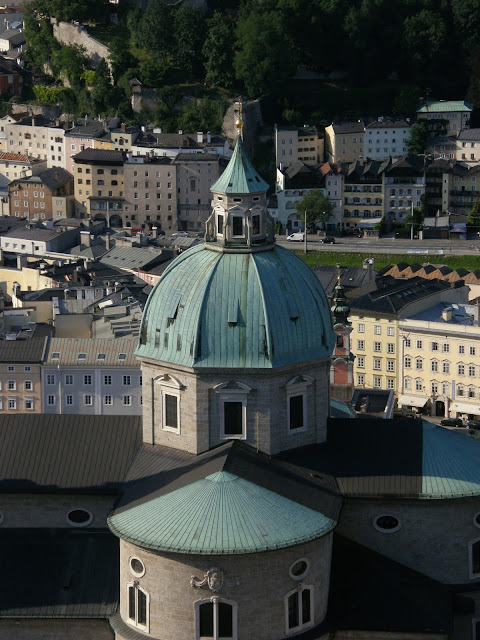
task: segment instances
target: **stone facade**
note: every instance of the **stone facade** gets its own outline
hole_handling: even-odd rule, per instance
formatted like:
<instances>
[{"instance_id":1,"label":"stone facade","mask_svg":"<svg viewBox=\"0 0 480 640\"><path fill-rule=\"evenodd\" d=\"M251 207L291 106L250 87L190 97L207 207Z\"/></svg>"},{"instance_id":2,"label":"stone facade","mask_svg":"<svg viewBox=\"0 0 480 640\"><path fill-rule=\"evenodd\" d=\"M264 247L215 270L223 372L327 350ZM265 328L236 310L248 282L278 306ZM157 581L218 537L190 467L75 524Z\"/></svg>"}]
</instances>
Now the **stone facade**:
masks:
<instances>
[{"instance_id":1,"label":"stone facade","mask_svg":"<svg viewBox=\"0 0 480 640\"><path fill-rule=\"evenodd\" d=\"M337 528L337 532L389 558L445 584L464 584L479 583L479 578L471 580L469 565L469 543L480 539L480 528L474 524L474 516L480 512L480 497L470 499L410 501L406 500L346 500L343 506L341 519ZM373 526L374 519L383 514L392 515L399 519L403 526L397 531L386 534L379 531Z\"/></svg>"},{"instance_id":2,"label":"stone facade","mask_svg":"<svg viewBox=\"0 0 480 640\"><path fill-rule=\"evenodd\" d=\"M143 386L143 425L145 442L165 445L194 453L201 453L224 442L221 436L220 415L221 394L214 387L234 381L251 389L245 393L246 405L246 443L269 454L274 454L284 450L324 441L326 437L326 408L328 404L328 386L329 360L324 360L305 362L269 370L253 370L243 369L195 371L165 363L142 362ZM307 428L297 433L289 432L287 418L287 402L288 392L287 383L297 376L307 375L312 379L306 386L306 402ZM173 388L179 395L180 428L178 433L162 429L162 389L168 393ZM174 379L165 386L161 377L166 375Z\"/></svg>"},{"instance_id":3,"label":"stone facade","mask_svg":"<svg viewBox=\"0 0 480 640\"><path fill-rule=\"evenodd\" d=\"M256 554L225 556L207 556L155 553L141 549L123 540L120 544L120 613L123 620L128 621L127 600L127 585L138 579L138 585L149 595L149 637L182 640L192 640L199 637L195 634L195 603L201 600L208 600L217 593L210 591L207 585L197 588L191 586L191 578L203 579L208 570L214 567L219 568L224 574L224 584L218 593L219 598L237 604L238 638L272 640L284 638L286 634L286 610L285 597L297 588L298 582L290 576L290 568L298 559L307 559L308 571L302 581L305 588L313 584L314 590L313 618L315 626L324 619L327 607L332 533L308 543L287 549ZM129 562L132 557L140 559L145 567L144 575L139 577L132 573Z\"/></svg>"}]
</instances>

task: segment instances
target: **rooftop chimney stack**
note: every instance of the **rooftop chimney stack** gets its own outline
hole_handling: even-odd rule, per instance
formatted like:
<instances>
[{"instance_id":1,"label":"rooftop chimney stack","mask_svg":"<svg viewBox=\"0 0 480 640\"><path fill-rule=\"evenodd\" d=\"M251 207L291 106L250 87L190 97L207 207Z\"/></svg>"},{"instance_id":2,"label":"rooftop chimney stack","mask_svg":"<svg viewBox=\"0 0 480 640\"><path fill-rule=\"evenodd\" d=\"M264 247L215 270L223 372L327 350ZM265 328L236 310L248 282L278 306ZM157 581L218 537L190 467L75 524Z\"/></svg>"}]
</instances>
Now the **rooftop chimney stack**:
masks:
<instances>
[{"instance_id":1,"label":"rooftop chimney stack","mask_svg":"<svg viewBox=\"0 0 480 640\"><path fill-rule=\"evenodd\" d=\"M474 321L474 326L480 326L480 303L478 300L477 302L474 306L474 315L473 313Z\"/></svg>"}]
</instances>

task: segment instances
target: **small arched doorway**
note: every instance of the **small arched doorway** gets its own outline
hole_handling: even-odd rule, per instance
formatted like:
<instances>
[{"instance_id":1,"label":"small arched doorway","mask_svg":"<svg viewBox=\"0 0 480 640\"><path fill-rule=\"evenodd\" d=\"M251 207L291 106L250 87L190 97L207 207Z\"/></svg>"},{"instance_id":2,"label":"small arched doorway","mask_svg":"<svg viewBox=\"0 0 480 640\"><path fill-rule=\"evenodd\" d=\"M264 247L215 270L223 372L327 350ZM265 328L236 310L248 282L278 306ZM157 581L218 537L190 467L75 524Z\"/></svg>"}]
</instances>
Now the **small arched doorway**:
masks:
<instances>
[{"instance_id":1,"label":"small arched doorway","mask_svg":"<svg viewBox=\"0 0 480 640\"><path fill-rule=\"evenodd\" d=\"M445 416L445 402L442 400L436 400L435 403L435 416Z\"/></svg>"}]
</instances>

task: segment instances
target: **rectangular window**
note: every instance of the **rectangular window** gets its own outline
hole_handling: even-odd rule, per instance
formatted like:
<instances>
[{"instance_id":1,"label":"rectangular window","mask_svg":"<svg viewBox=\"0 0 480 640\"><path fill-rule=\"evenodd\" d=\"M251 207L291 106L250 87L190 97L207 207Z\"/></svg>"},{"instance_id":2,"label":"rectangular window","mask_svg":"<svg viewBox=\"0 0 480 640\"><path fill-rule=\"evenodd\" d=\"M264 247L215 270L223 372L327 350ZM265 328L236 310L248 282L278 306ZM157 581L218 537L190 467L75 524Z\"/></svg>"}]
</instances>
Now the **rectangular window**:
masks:
<instances>
[{"instance_id":1,"label":"rectangular window","mask_svg":"<svg viewBox=\"0 0 480 640\"><path fill-rule=\"evenodd\" d=\"M381 388L381 377L374 377L374 388Z\"/></svg>"},{"instance_id":2,"label":"rectangular window","mask_svg":"<svg viewBox=\"0 0 480 640\"><path fill-rule=\"evenodd\" d=\"M112 383L112 376L110 375L105 375L104 378L104 385L111 385Z\"/></svg>"},{"instance_id":3,"label":"rectangular window","mask_svg":"<svg viewBox=\"0 0 480 640\"><path fill-rule=\"evenodd\" d=\"M373 362L373 369L376 370L381 370L381 360L379 359L374 359Z\"/></svg>"},{"instance_id":4,"label":"rectangular window","mask_svg":"<svg viewBox=\"0 0 480 640\"><path fill-rule=\"evenodd\" d=\"M468 368L468 375L471 377L475 377L476 372L476 368L475 365L470 365Z\"/></svg>"},{"instance_id":5,"label":"rectangular window","mask_svg":"<svg viewBox=\"0 0 480 640\"><path fill-rule=\"evenodd\" d=\"M84 404L87 406L92 406L93 402L92 401L92 395L85 395L84 398Z\"/></svg>"},{"instance_id":6,"label":"rectangular window","mask_svg":"<svg viewBox=\"0 0 480 640\"><path fill-rule=\"evenodd\" d=\"M163 428L169 430L179 432L179 397L170 393L163 393L163 411L164 419Z\"/></svg>"},{"instance_id":7,"label":"rectangular window","mask_svg":"<svg viewBox=\"0 0 480 640\"><path fill-rule=\"evenodd\" d=\"M387 353L392 354L394 353L394 343L387 343Z\"/></svg>"},{"instance_id":8,"label":"rectangular window","mask_svg":"<svg viewBox=\"0 0 480 640\"><path fill-rule=\"evenodd\" d=\"M417 349L421 349L423 348L423 344L422 340L418 340L417 339L416 344Z\"/></svg>"},{"instance_id":9,"label":"rectangular window","mask_svg":"<svg viewBox=\"0 0 480 640\"><path fill-rule=\"evenodd\" d=\"M72 385L74 384L74 380L73 375L69 374L68 374L66 375L65 376L65 384L68 385Z\"/></svg>"},{"instance_id":10,"label":"rectangular window","mask_svg":"<svg viewBox=\"0 0 480 640\"><path fill-rule=\"evenodd\" d=\"M365 324L361 323L359 323L358 328L358 332L360 333L364 333L365 331Z\"/></svg>"},{"instance_id":11,"label":"rectangular window","mask_svg":"<svg viewBox=\"0 0 480 640\"><path fill-rule=\"evenodd\" d=\"M8 402L7 405L9 410L14 410L16 409L17 403L15 398L8 398Z\"/></svg>"},{"instance_id":12,"label":"rectangular window","mask_svg":"<svg viewBox=\"0 0 480 640\"><path fill-rule=\"evenodd\" d=\"M16 390L16 381L14 380L8 380L7 385L8 390Z\"/></svg>"},{"instance_id":13,"label":"rectangular window","mask_svg":"<svg viewBox=\"0 0 480 640\"><path fill-rule=\"evenodd\" d=\"M431 345L431 350L434 351L438 351L439 347L438 343L436 342L432 342Z\"/></svg>"},{"instance_id":14,"label":"rectangular window","mask_svg":"<svg viewBox=\"0 0 480 640\"><path fill-rule=\"evenodd\" d=\"M241 216L233 216L232 219L232 234L234 237L237 236L243 236L243 217Z\"/></svg>"},{"instance_id":15,"label":"rectangular window","mask_svg":"<svg viewBox=\"0 0 480 640\"><path fill-rule=\"evenodd\" d=\"M33 384L31 380L25 380L24 383L24 390L27 391L33 390Z\"/></svg>"},{"instance_id":16,"label":"rectangular window","mask_svg":"<svg viewBox=\"0 0 480 640\"><path fill-rule=\"evenodd\" d=\"M381 335L381 325L374 325L374 334L377 335Z\"/></svg>"},{"instance_id":17,"label":"rectangular window","mask_svg":"<svg viewBox=\"0 0 480 640\"><path fill-rule=\"evenodd\" d=\"M111 395L108 395L104 396L104 403L106 406L110 406L113 405L113 399Z\"/></svg>"},{"instance_id":18,"label":"rectangular window","mask_svg":"<svg viewBox=\"0 0 480 640\"><path fill-rule=\"evenodd\" d=\"M476 354L476 348L471 346L469 348L469 355L471 356L475 356Z\"/></svg>"},{"instance_id":19,"label":"rectangular window","mask_svg":"<svg viewBox=\"0 0 480 640\"><path fill-rule=\"evenodd\" d=\"M373 344L373 348L374 352L381 352L381 342L379 342L375 341Z\"/></svg>"},{"instance_id":20,"label":"rectangular window","mask_svg":"<svg viewBox=\"0 0 480 640\"><path fill-rule=\"evenodd\" d=\"M72 406L73 404L73 395L67 395L65 399L66 401L66 405L68 406Z\"/></svg>"},{"instance_id":21,"label":"rectangular window","mask_svg":"<svg viewBox=\"0 0 480 640\"><path fill-rule=\"evenodd\" d=\"M465 346L463 345L459 345L458 348L458 352L460 355L465 354Z\"/></svg>"},{"instance_id":22,"label":"rectangular window","mask_svg":"<svg viewBox=\"0 0 480 640\"><path fill-rule=\"evenodd\" d=\"M365 381L365 376L363 375L357 375L357 386L361 386L364 385Z\"/></svg>"},{"instance_id":23,"label":"rectangular window","mask_svg":"<svg viewBox=\"0 0 480 640\"><path fill-rule=\"evenodd\" d=\"M357 360L357 366L360 368L364 368L365 366L365 358L363 357L358 357Z\"/></svg>"},{"instance_id":24,"label":"rectangular window","mask_svg":"<svg viewBox=\"0 0 480 640\"><path fill-rule=\"evenodd\" d=\"M450 373L450 366L448 362L443 362L442 367L442 369L443 373L448 374Z\"/></svg>"},{"instance_id":25,"label":"rectangular window","mask_svg":"<svg viewBox=\"0 0 480 640\"><path fill-rule=\"evenodd\" d=\"M423 370L423 360L419 358L417 359L416 360L416 369L419 370Z\"/></svg>"},{"instance_id":26,"label":"rectangular window","mask_svg":"<svg viewBox=\"0 0 480 640\"><path fill-rule=\"evenodd\" d=\"M404 340L405 344L405 348L410 348L411 346L411 340L409 338L405 338Z\"/></svg>"},{"instance_id":27,"label":"rectangular window","mask_svg":"<svg viewBox=\"0 0 480 640\"><path fill-rule=\"evenodd\" d=\"M123 398L123 405L126 406L131 406L132 402L131 400L131 396L129 395L124 395Z\"/></svg>"},{"instance_id":28,"label":"rectangular window","mask_svg":"<svg viewBox=\"0 0 480 640\"><path fill-rule=\"evenodd\" d=\"M465 366L462 364L458 364L458 368L457 369L458 375L462 375L462 377L465 373Z\"/></svg>"},{"instance_id":29,"label":"rectangular window","mask_svg":"<svg viewBox=\"0 0 480 640\"><path fill-rule=\"evenodd\" d=\"M260 216L258 215L253 215L252 218L252 235L259 235L260 233Z\"/></svg>"},{"instance_id":30,"label":"rectangular window","mask_svg":"<svg viewBox=\"0 0 480 640\"><path fill-rule=\"evenodd\" d=\"M53 395L48 395L47 398L47 404L51 406L54 405L55 405L55 396Z\"/></svg>"},{"instance_id":31,"label":"rectangular window","mask_svg":"<svg viewBox=\"0 0 480 640\"><path fill-rule=\"evenodd\" d=\"M123 378L123 386L130 386L131 384L131 376L129 375L124 375Z\"/></svg>"},{"instance_id":32,"label":"rectangular window","mask_svg":"<svg viewBox=\"0 0 480 640\"><path fill-rule=\"evenodd\" d=\"M387 381L387 389L392 390L394 389L394 379L388 378Z\"/></svg>"},{"instance_id":33,"label":"rectangular window","mask_svg":"<svg viewBox=\"0 0 480 640\"><path fill-rule=\"evenodd\" d=\"M365 348L365 341L363 340L357 340L357 350L364 350Z\"/></svg>"},{"instance_id":34,"label":"rectangular window","mask_svg":"<svg viewBox=\"0 0 480 640\"><path fill-rule=\"evenodd\" d=\"M236 436L241 436L243 433L243 401L225 401L223 404L224 432L225 437Z\"/></svg>"},{"instance_id":35,"label":"rectangular window","mask_svg":"<svg viewBox=\"0 0 480 640\"><path fill-rule=\"evenodd\" d=\"M85 375L84 376L84 385L91 385L92 383L92 375L88 374L87 374Z\"/></svg>"},{"instance_id":36,"label":"rectangular window","mask_svg":"<svg viewBox=\"0 0 480 640\"><path fill-rule=\"evenodd\" d=\"M448 343L444 343L442 346L442 351L445 353L449 353L450 351L450 345Z\"/></svg>"},{"instance_id":37,"label":"rectangular window","mask_svg":"<svg viewBox=\"0 0 480 640\"><path fill-rule=\"evenodd\" d=\"M305 396L304 394L289 396L289 428L292 430L300 429L305 426L304 422L304 410Z\"/></svg>"},{"instance_id":38,"label":"rectangular window","mask_svg":"<svg viewBox=\"0 0 480 640\"><path fill-rule=\"evenodd\" d=\"M418 391L422 391L423 389L423 381L419 379L418 378L415 382L415 390Z\"/></svg>"},{"instance_id":39,"label":"rectangular window","mask_svg":"<svg viewBox=\"0 0 480 640\"><path fill-rule=\"evenodd\" d=\"M53 374L47 374L46 379L47 384L50 385L54 385L55 383L55 375Z\"/></svg>"},{"instance_id":40,"label":"rectangular window","mask_svg":"<svg viewBox=\"0 0 480 640\"><path fill-rule=\"evenodd\" d=\"M33 398L29 397L25 397L24 400L24 409L27 410L33 410Z\"/></svg>"},{"instance_id":41,"label":"rectangular window","mask_svg":"<svg viewBox=\"0 0 480 640\"><path fill-rule=\"evenodd\" d=\"M395 362L392 360L387 360L387 371L392 372L395 370Z\"/></svg>"}]
</instances>

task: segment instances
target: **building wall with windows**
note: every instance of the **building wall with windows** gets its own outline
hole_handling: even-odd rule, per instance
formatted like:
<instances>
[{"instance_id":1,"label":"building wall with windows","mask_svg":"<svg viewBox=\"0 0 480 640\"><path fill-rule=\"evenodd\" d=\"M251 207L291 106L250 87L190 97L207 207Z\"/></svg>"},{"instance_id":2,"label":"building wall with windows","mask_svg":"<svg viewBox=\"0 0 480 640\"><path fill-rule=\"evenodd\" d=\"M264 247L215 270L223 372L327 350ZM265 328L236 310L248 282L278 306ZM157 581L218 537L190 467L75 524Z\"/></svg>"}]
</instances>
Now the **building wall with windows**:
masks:
<instances>
[{"instance_id":1,"label":"building wall with windows","mask_svg":"<svg viewBox=\"0 0 480 640\"><path fill-rule=\"evenodd\" d=\"M473 305L443 303L439 305L432 306L419 314L402 319L399 326L400 339L403 344L404 355L402 363L402 394L425 400L433 415L449 417L469 417L480 418L480 328L479 323L480 313L477 307Z\"/></svg>"},{"instance_id":2,"label":"building wall with windows","mask_svg":"<svg viewBox=\"0 0 480 640\"><path fill-rule=\"evenodd\" d=\"M141 372L133 354L136 344L136 338L101 339L51 338L41 373L42 388L43 413L87 415L142 415L142 383Z\"/></svg>"},{"instance_id":3,"label":"building wall with windows","mask_svg":"<svg viewBox=\"0 0 480 640\"><path fill-rule=\"evenodd\" d=\"M328 597L332 533L311 542L282 550L242 555L203 556L197 555L153 553L124 541L120 540L120 614L129 625L154 637L170 637L179 640L201 640L198 607L203 601L211 603L213 597L232 606L225 611L225 616L230 619L234 631L230 638L257 638L272 640L296 633L320 623L325 617ZM311 620L293 630L289 628L288 607L287 603L289 594L311 589ZM220 567L225 577L223 585L219 592L212 592L207 585L196 589L192 585L192 576L201 579L213 567ZM290 575L291 566L301 558L308 562L308 570L301 582ZM131 559L140 560L139 569L143 564L143 572L132 572ZM136 597L129 607L129 588ZM139 602L135 589L141 589L143 602ZM123 637L117 633L115 638L119 640ZM138 609L143 605L143 613Z\"/></svg>"},{"instance_id":4,"label":"building wall with windows","mask_svg":"<svg viewBox=\"0 0 480 640\"><path fill-rule=\"evenodd\" d=\"M129 154L123 168L124 172L125 198L123 204L122 217L124 226L135 228L141 228L155 225L169 235L177 229L177 203L176 168L170 157L134 156Z\"/></svg>"},{"instance_id":5,"label":"building wall with windows","mask_svg":"<svg viewBox=\"0 0 480 640\"><path fill-rule=\"evenodd\" d=\"M325 160L332 163L347 162L352 162L356 160L361 156L365 157L364 140L365 127L363 120L358 122L342 123L335 123L325 128Z\"/></svg>"},{"instance_id":6,"label":"building wall with windows","mask_svg":"<svg viewBox=\"0 0 480 640\"><path fill-rule=\"evenodd\" d=\"M72 157L73 166L75 203L75 216L80 217L87 217L93 219L110 219L110 226L122 226L122 210L124 202L124 173L123 169L124 159L123 153L119 151L86 149Z\"/></svg>"},{"instance_id":7,"label":"building wall with windows","mask_svg":"<svg viewBox=\"0 0 480 640\"><path fill-rule=\"evenodd\" d=\"M464 101L427 100L417 111L417 120L424 119L430 120L443 119L448 121L447 128L447 134L452 135L458 135L462 129L468 129L470 125L470 118L474 107Z\"/></svg>"},{"instance_id":8,"label":"building wall with windows","mask_svg":"<svg viewBox=\"0 0 480 640\"><path fill-rule=\"evenodd\" d=\"M15 362L14 357L8 363L0 362L0 414L29 413L42 413L41 380L41 368L40 363L31 362L27 364L24 362Z\"/></svg>"},{"instance_id":9,"label":"building wall with windows","mask_svg":"<svg viewBox=\"0 0 480 640\"><path fill-rule=\"evenodd\" d=\"M303 446L323 439L326 422L319 423L315 408L327 401L329 382L329 361L278 369L264 373L241 370L229 370L228 374L203 372L201 376L170 366L162 366L142 361L144 395L143 416L144 441L153 444L162 444L194 453L200 453L233 438L272 453L296 446ZM239 410L238 416L230 415L230 419L238 418L238 426L229 434L224 428L226 412L230 409L224 405L230 402L234 403L233 410ZM296 383L297 376L305 377L304 381ZM293 428L289 420L295 421Z\"/></svg>"},{"instance_id":10,"label":"building wall with windows","mask_svg":"<svg viewBox=\"0 0 480 640\"><path fill-rule=\"evenodd\" d=\"M285 167L291 166L296 160L300 160L306 164L315 165L324 161L324 139L315 127L306 127L302 128L292 127L284 127L280 126L275 128L274 138L276 154L276 164L277 168L281 164Z\"/></svg>"},{"instance_id":11,"label":"building wall with windows","mask_svg":"<svg viewBox=\"0 0 480 640\"><path fill-rule=\"evenodd\" d=\"M373 122L365 126L364 141L364 156L367 158L380 159L405 155L408 151L407 144L410 132L409 133L410 125L407 121L392 121L380 119L376 122Z\"/></svg>"}]
</instances>

